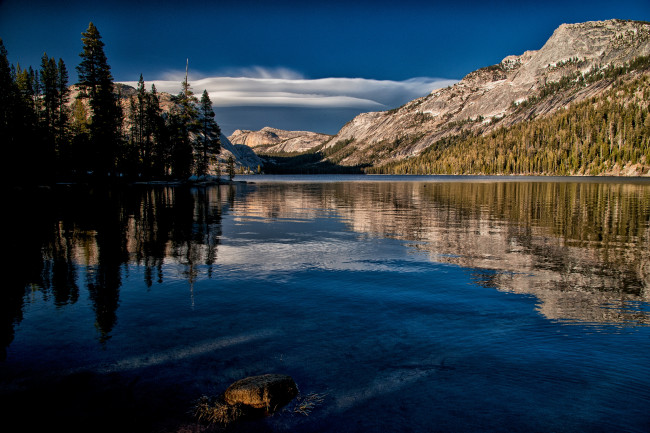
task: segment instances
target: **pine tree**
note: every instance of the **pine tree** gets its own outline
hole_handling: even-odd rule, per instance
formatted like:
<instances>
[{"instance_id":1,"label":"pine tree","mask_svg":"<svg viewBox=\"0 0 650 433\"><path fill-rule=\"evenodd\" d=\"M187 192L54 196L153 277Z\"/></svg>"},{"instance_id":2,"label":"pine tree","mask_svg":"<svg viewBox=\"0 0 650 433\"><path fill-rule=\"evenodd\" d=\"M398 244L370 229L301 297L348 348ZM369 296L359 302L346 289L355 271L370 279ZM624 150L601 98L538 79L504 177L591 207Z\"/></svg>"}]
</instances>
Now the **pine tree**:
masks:
<instances>
[{"instance_id":1,"label":"pine tree","mask_svg":"<svg viewBox=\"0 0 650 433\"><path fill-rule=\"evenodd\" d=\"M58 71L56 83L58 90L57 94L58 98L57 103L57 107L58 115L55 121L55 126L57 142L57 146L59 149L66 146L68 141L68 133L69 111L68 104L70 91L68 85L68 78L69 80L67 69L61 57L58 62Z\"/></svg>"},{"instance_id":2,"label":"pine tree","mask_svg":"<svg viewBox=\"0 0 650 433\"><path fill-rule=\"evenodd\" d=\"M142 74L141 73L138 85L136 96L130 98L129 120L130 126L130 140L129 153L132 155L128 158L138 162L136 171L142 172L147 171L146 167L149 163L149 153L145 147L144 143L145 129L145 106L147 97Z\"/></svg>"},{"instance_id":3,"label":"pine tree","mask_svg":"<svg viewBox=\"0 0 650 433\"><path fill-rule=\"evenodd\" d=\"M199 147L199 154L197 166L197 175L201 176L207 174L207 170L212 158L219 153L221 144L220 139L221 131L214 118L215 114L212 108L212 103L206 89L204 91L200 100L199 111L199 117L200 131L199 138L200 142Z\"/></svg>"},{"instance_id":4,"label":"pine tree","mask_svg":"<svg viewBox=\"0 0 650 433\"><path fill-rule=\"evenodd\" d=\"M198 114L197 105L199 101L194 94L188 81L187 70L186 72L185 80L181 84L181 92L175 97L173 99L176 104L177 112L181 122L186 126L188 134L191 133L196 133L198 126Z\"/></svg>"},{"instance_id":5,"label":"pine tree","mask_svg":"<svg viewBox=\"0 0 650 433\"><path fill-rule=\"evenodd\" d=\"M18 65L16 70L15 77L16 98L13 103L13 107L14 127L22 128L21 137L26 138L26 134L30 135L29 140L25 141L33 141L38 133L38 121L36 88L38 87L33 69L25 70Z\"/></svg>"},{"instance_id":6,"label":"pine tree","mask_svg":"<svg viewBox=\"0 0 650 433\"><path fill-rule=\"evenodd\" d=\"M170 157L169 140L165 123L160 105L160 100L155 85L152 83L151 90L147 95L146 104L146 128L150 133L152 144L151 176L166 176Z\"/></svg>"},{"instance_id":7,"label":"pine tree","mask_svg":"<svg viewBox=\"0 0 650 433\"><path fill-rule=\"evenodd\" d=\"M59 100L58 93L59 88L57 84L58 76L58 71L54 58L49 58L45 52L41 60L40 83L42 91L42 107L41 120L46 134L53 135L54 124L56 116L57 106Z\"/></svg>"},{"instance_id":8,"label":"pine tree","mask_svg":"<svg viewBox=\"0 0 650 433\"><path fill-rule=\"evenodd\" d=\"M4 137L8 137L9 132L12 121L12 110L16 93L16 88L10 65L8 59L8 54L1 38L0 39L0 136Z\"/></svg>"},{"instance_id":9,"label":"pine tree","mask_svg":"<svg viewBox=\"0 0 650 433\"><path fill-rule=\"evenodd\" d=\"M47 53L44 53L41 59L40 80L40 86L41 94L39 98L39 126L38 131L39 139L34 141L33 156L33 170L39 177L53 179L56 153L55 146L55 135L56 137L55 125L58 114L57 106L59 101L57 79L58 81L58 71L55 59L48 57Z\"/></svg>"},{"instance_id":10,"label":"pine tree","mask_svg":"<svg viewBox=\"0 0 650 433\"><path fill-rule=\"evenodd\" d=\"M136 97L134 101L132 98L133 104L132 123L133 123L132 127L134 134L134 140L136 145L142 154L146 153L143 148L145 132L145 113L146 93L144 80L141 73L138 83Z\"/></svg>"},{"instance_id":11,"label":"pine tree","mask_svg":"<svg viewBox=\"0 0 650 433\"><path fill-rule=\"evenodd\" d=\"M113 88L113 80L104 50L105 44L101 41L101 37L97 29L91 21L87 30L82 35L83 50L80 54L82 60L77 67L77 71L79 76L79 85L84 92L89 92L89 97L93 100L97 94L103 91L107 88L112 92Z\"/></svg>"},{"instance_id":12,"label":"pine tree","mask_svg":"<svg viewBox=\"0 0 650 433\"><path fill-rule=\"evenodd\" d=\"M91 167L98 176L114 175L116 171L116 165L119 155L121 139L120 130L122 121L121 116L121 108L117 97L114 92L113 80L104 50L104 44L96 27L91 21L86 32L82 33L83 50L80 54L82 61L77 67L79 78L78 84L82 92L82 96L88 98L91 111L90 134L91 144L93 148L91 152L92 158Z\"/></svg>"},{"instance_id":13,"label":"pine tree","mask_svg":"<svg viewBox=\"0 0 650 433\"><path fill-rule=\"evenodd\" d=\"M26 166L23 156L23 147L19 141L18 114L17 109L20 105L21 101L18 88L15 81L15 73L9 63L7 51L0 37L0 138L2 141L3 162L1 170L7 181L12 183L16 182L20 175L20 167Z\"/></svg>"},{"instance_id":14,"label":"pine tree","mask_svg":"<svg viewBox=\"0 0 650 433\"><path fill-rule=\"evenodd\" d=\"M74 153L72 145L72 133L71 118L72 114L69 102L70 90L68 86L68 74L67 69L62 59L58 59L58 68L57 84L58 90L57 113L55 121L55 138L57 157L57 167L58 171L57 176L66 178L72 175L74 167L73 163Z\"/></svg>"},{"instance_id":15,"label":"pine tree","mask_svg":"<svg viewBox=\"0 0 650 433\"><path fill-rule=\"evenodd\" d=\"M193 153L187 126L183 121L181 116L177 107L173 107L167 118L166 129L168 131L169 149L169 157L168 161L169 171L174 178L181 179L187 178L191 174L193 162Z\"/></svg>"},{"instance_id":16,"label":"pine tree","mask_svg":"<svg viewBox=\"0 0 650 433\"><path fill-rule=\"evenodd\" d=\"M199 128L197 104L198 100L192 91L188 80L187 69L185 79L181 84L181 92L172 98L175 104L170 113L168 120L168 127L170 128L172 163L171 167L173 176L180 178L187 178L192 172L194 161L194 142Z\"/></svg>"}]
</instances>

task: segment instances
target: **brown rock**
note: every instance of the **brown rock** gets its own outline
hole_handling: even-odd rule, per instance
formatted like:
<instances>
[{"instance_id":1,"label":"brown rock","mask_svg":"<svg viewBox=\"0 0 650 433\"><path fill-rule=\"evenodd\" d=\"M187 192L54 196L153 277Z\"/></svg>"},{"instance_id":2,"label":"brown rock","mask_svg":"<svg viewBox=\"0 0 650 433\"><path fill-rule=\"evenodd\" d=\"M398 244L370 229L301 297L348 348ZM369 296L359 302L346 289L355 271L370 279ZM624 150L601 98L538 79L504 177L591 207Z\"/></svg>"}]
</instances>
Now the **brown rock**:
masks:
<instances>
[{"instance_id":1,"label":"brown rock","mask_svg":"<svg viewBox=\"0 0 650 433\"><path fill-rule=\"evenodd\" d=\"M294 381L290 376L278 374L264 374L266 375L248 377L240 380L232 384L224 393L224 399L227 404L232 405L240 404L257 409L264 409L270 412L292 400L297 395L298 390Z\"/></svg>"}]
</instances>

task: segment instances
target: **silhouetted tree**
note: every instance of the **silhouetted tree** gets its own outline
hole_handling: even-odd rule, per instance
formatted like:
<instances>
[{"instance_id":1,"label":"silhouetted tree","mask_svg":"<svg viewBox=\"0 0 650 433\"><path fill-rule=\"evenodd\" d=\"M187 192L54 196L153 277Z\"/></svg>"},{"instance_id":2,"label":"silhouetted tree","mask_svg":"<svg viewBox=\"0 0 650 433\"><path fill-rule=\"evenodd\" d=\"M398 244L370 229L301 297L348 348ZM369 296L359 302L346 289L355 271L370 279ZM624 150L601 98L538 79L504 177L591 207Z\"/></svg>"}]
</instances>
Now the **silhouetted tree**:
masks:
<instances>
[{"instance_id":1,"label":"silhouetted tree","mask_svg":"<svg viewBox=\"0 0 650 433\"><path fill-rule=\"evenodd\" d=\"M220 152L221 143L220 138L221 130L214 118L215 113L212 108L212 103L206 90L205 89L200 100L199 111L199 119L200 128L198 152L197 173L199 176L207 174L207 169L212 158Z\"/></svg>"},{"instance_id":2,"label":"silhouetted tree","mask_svg":"<svg viewBox=\"0 0 650 433\"><path fill-rule=\"evenodd\" d=\"M171 110L168 119L168 126L170 130L171 146L171 153L172 157L171 166L172 176L179 178L186 178L192 173L194 158L193 142L199 129L197 104L198 100L192 91L186 74L185 80L181 84L181 92L172 98L174 105Z\"/></svg>"},{"instance_id":3,"label":"silhouetted tree","mask_svg":"<svg viewBox=\"0 0 650 433\"><path fill-rule=\"evenodd\" d=\"M152 84L151 91L147 94L145 111L146 127L148 134L148 139L152 141L151 173L148 173L152 176L166 176L170 157L169 136L167 132L165 122L160 105L160 100L155 85Z\"/></svg>"},{"instance_id":4,"label":"silhouetted tree","mask_svg":"<svg viewBox=\"0 0 650 433\"><path fill-rule=\"evenodd\" d=\"M40 124L38 140L35 140L36 147L33 153L33 164L34 172L38 174L42 179L53 179L56 156L55 144L55 138L57 134L56 125L58 120L59 102L60 102L58 81L59 77L59 73L55 59L48 57L47 53L44 53L41 60L40 79L40 85L41 95L39 99L39 124Z\"/></svg>"},{"instance_id":5,"label":"silhouetted tree","mask_svg":"<svg viewBox=\"0 0 650 433\"><path fill-rule=\"evenodd\" d=\"M57 94L57 111L54 122L55 146L57 160L58 176L71 174L72 152L70 140L70 110L68 106L70 91L68 85L68 74L66 66L62 59L59 59L57 67L57 77L56 84L58 89Z\"/></svg>"},{"instance_id":6,"label":"silhouetted tree","mask_svg":"<svg viewBox=\"0 0 650 433\"><path fill-rule=\"evenodd\" d=\"M12 122L12 111L17 91L9 62L7 57L8 53L0 37L0 135L7 138L9 137L10 129Z\"/></svg>"},{"instance_id":7,"label":"silhouetted tree","mask_svg":"<svg viewBox=\"0 0 650 433\"><path fill-rule=\"evenodd\" d=\"M82 61L77 67L79 78L78 84L82 92L82 97L88 98L91 112L90 133L91 144L93 148L91 154L93 159L91 166L97 176L116 175L116 165L120 149L121 138L119 132L122 121L118 99L114 92L113 80L104 50L104 44L96 27L91 21L86 32L82 33L83 50L80 54Z\"/></svg>"},{"instance_id":8,"label":"silhouetted tree","mask_svg":"<svg viewBox=\"0 0 650 433\"><path fill-rule=\"evenodd\" d=\"M16 111L17 105L21 104L18 87L15 82L15 78L9 63L7 50L0 38L0 137L2 137L3 162L2 167L2 171L7 177L7 181L15 182L20 171L16 166L24 162L21 154L22 149L18 142L17 115Z\"/></svg>"}]
</instances>

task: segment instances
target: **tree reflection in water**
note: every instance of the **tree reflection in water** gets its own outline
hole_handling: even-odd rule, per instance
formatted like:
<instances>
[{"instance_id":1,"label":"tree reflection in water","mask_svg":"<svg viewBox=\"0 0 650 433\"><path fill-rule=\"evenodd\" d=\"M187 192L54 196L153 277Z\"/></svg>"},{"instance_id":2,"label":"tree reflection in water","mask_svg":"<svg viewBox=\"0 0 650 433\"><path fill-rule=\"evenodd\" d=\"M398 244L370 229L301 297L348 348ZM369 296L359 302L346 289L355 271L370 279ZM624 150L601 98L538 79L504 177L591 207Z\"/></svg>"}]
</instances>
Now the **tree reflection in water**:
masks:
<instances>
[{"instance_id":1,"label":"tree reflection in water","mask_svg":"<svg viewBox=\"0 0 650 433\"><path fill-rule=\"evenodd\" d=\"M7 283L1 293L3 352L13 339L14 326L22 320L23 304L34 296L43 296L59 307L76 303L84 286L92 303L100 341L108 340L116 324L122 280L127 264L142 266L146 287L164 283L166 258L181 267L180 276L192 287L198 276L197 264L212 279L221 235L222 211L227 210L236 217L287 218L313 218L316 212L335 212L352 231L407 241L412 247L430 254L430 260L490 271L475 273L477 282L506 291L536 295L540 312L550 319L618 323L650 323L647 313L628 305L649 301L650 187L647 183L583 182L352 182L247 185L204 188L136 186L118 189L61 187L32 194L15 193L10 197L5 228L9 255Z\"/></svg>"},{"instance_id":2,"label":"tree reflection in water","mask_svg":"<svg viewBox=\"0 0 650 433\"><path fill-rule=\"evenodd\" d=\"M108 339L116 322L123 268L130 263L143 266L147 288L163 282L163 265L165 258L173 258L184 267L183 273L190 283L196 278L195 264L208 264L208 277L212 276L211 267L216 261L221 229L221 188L193 189L181 187L162 187L152 188L143 186L117 189L74 187L60 187L28 195L14 193L9 201L9 220L5 226L9 236L10 260L8 284L2 292L2 315L4 323L1 342L4 351L13 338L13 326L21 320L26 287L29 295L50 298L59 307L76 302L79 298L79 278L87 288L95 314L95 324L101 341Z\"/></svg>"}]
</instances>

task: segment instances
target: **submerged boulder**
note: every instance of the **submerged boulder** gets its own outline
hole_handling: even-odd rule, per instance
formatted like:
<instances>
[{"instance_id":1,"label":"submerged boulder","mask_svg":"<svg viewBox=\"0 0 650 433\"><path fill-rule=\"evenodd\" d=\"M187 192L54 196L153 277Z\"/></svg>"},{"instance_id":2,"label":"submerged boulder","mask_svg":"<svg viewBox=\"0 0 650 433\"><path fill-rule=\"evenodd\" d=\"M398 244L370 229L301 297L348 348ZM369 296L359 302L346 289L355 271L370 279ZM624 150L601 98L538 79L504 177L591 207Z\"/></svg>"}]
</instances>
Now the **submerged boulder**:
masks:
<instances>
[{"instance_id":1,"label":"submerged boulder","mask_svg":"<svg viewBox=\"0 0 650 433\"><path fill-rule=\"evenodd\" d=\"M263 409L268 412L272 412L277 408L286 404L292 400L298 393L297 387L294 381L290 376L278 374L266 374L258 376L253 376L242 379L235 382L227 388L224 394L224 399L227 404L232 405L244 405L256 409Z\"/></svg>"}]
</instances>

